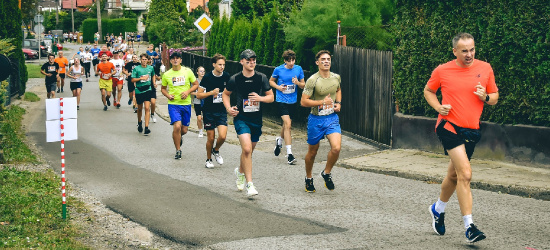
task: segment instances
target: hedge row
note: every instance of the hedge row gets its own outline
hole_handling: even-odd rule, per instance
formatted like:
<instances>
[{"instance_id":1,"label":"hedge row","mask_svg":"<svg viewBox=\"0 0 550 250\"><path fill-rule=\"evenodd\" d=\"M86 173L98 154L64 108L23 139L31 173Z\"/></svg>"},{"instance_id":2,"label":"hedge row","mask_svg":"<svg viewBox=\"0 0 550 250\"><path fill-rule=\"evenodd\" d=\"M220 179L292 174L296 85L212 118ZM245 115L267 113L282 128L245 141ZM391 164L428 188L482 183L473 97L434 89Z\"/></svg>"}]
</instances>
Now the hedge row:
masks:
<instances>
[{"instance_id":1,"label":"hedge row","mask_svg":"<svg viewBox=\"0 0 550 250\"><path fill-rule=\"evenodd\" d=\"M26 84L28 79L28 75L22 50L22 44L23 36L21 27L22 19L22 14L19 8L19 2L16 0L2 0L0 3L0 39L13 38L13 44L16 48L15 51L19 51L19 53L14 53L9 56L12 63L18 63L19 75L11 75L12 86L18 86L20 90L11 89L11 93L17 92L21 95L25 94Z\"/></svg>"},{"instance_id":2,"label":"hedge row","mask_svg":"<svg viewBox=\"0 0 550 250\"><path fill-rule=\"evenodd\" d=\"M396 102L400 111L406 114L435 117L436 113L423 98L423 89L432 72L438 65L453 59L451 40L453 36L460 32L468 32L476 38L476 58L489 62L493 68L500 95L499 102L496 106L487 106L482 116L483 120L499 123L512 124L526 124L550 127L550 6L547 0L534 0L530 1L516 0L491 1L485 0L462 0L450 1L428 0L423 1L417 0L412 1L398 0L393 32L396 36L396 45L394 57L394 85Z\"/></svg>"},{"instance_id":3,"label":"hedge row","mask_svg":"<svg viewBox=\"0 0 550 250\"><path fill-rule=\"evenodd\" d=\"M102 32L101 37L105 36L108 32L109 34L113 33L118 34L126 32L137 32L137 19L123 18L118 19L102 19L101 22L102 28ZM94 33L98 32L97 19L89 18L84 20L81 27L83 34L83 38L84 42L94 42Z\"/></svg>"}]
</instances>

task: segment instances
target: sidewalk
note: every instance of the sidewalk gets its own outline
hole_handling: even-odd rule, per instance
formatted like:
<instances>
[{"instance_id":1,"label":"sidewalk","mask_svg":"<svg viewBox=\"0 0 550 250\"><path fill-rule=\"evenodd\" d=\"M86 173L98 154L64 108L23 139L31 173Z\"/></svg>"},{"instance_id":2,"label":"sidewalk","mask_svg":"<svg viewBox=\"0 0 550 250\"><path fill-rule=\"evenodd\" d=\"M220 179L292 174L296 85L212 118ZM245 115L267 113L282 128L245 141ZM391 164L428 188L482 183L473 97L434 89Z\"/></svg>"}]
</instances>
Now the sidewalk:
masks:
<instances>
[{"instance_id":1,"label":"sidewalk","mask_svg":"<svg viewBox=\"0 0 550 250\"><path fill-rule=\"evenodd\" d=\"M346 150L357 149L356 145L348 145L352 143L357 144L358 141L343 135L341 156L336 165L342 167L424 181L431 183L441 183L446 174L449 158L442 153L438 154L415 150L394 149L381 151L365 143L362 154L346 157ZM540 168L529 166L525 166L508 162L481 160L475 159L475 155L471 162L473 171L472 188L479 189L545 200L550 200L550 168ZM263 144L272 145L280 130L279 125L268 121L264 121L263 132L258 145ZM156 113L160 117L169 122L167 110L167 99L158 94ZM229 128L226 142L233 144L239 144L231 119L228 119ZM294 141L305 140L307 136L306 132L293 128L293 135ZM198 132L195 115L193 111L189 128L191 132ZM306 145L297 145L293 144L293 151L307 152ZM304 154L293 152L299 161L303 161ZM270 145L262 147L270 150ZM325 152L320 150L318 157ZM157 94L161 92L159 86ZM298 147L306 147L299 150Z\"/></svg>"}]
</instances>

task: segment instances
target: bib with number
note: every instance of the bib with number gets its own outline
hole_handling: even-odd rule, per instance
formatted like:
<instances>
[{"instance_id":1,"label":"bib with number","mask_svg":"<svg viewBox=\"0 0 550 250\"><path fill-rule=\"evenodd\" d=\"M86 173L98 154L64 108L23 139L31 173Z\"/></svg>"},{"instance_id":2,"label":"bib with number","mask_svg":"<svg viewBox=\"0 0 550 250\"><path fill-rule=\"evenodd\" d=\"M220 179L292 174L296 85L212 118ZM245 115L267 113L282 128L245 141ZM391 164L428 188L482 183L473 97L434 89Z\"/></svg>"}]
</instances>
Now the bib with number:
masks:
<instances>
[{"instance_id":1,"label":"bib with number","mask_svg":"<svg viewBox=\"0 0 550 250\"><path fill-rule=\"evenodd\" d=\"M295 86L297 86L293 84L291 85L282 85L284 89L283 92L285 94L290 94L295 92Z\"/></svg>"},{"instance_id":2,"label":"bib with number","mask_svg":"<svg viewBox=\"0 0 550 250\"><path fill-rule=\"evenodd\" d=\"M143 75L140 77L147 76L147 80L141 80L142 83L148 82L149 80L149 75Z\"/></svg>"},{"instance_id":3,"label":"bib with number","mask_svg":"<svg viewBox=\"0 0 550 250\"><path fill-rule=\"evenodd\" d=\"M185 79L185 77L174 77L173 76L172 81L173 86L182 86L186 84Z\"/></svg>"},{"instance_id":4,"label":"bib with number","mask_svg":"<svg viewBox=\"0 0 550 250\"><path fill-rule=\"evenodd\" d=\"M243 111L246 112L256 112L260 110L260 102L258 101L251 101L248 99L243 99Z\"/></svg>"},{"instance_id":5,"label":"bib with number","mask_svg":"<svg viewBox=\"0 0 550 250\"><path fill-rule=\"evenodd\" d=\"M106 74L102 74L102 78L106 80L109 80L110 79L110 75Z\"/></svg>"},{"instance_id":6,"label":"bib with number","mask_svg":"<svg viewBox=\"0 0 550 250\"><path fill-rule=\"evenodd\" d=\"M318 115L320 116L324 116L329 115L333 113L334 113L334 108L333 104L326 104L324 105L319 105L318 108Z\"/></svg>"},{"instance_id":7,"label":"bib with number","mask_svg":"<svg viewBox=\"0 0 550 250\"><path fill-rule=\"evenodd\" d=\"M48 72L55 72L56 71L56 67L54 66L48 66Z\"/></svg>"},{"instance_id":8,"label":"bib with number","mask_svg":"<svg viewBox=\"0 0 550 250\"><path fill-rule=\"evenodd\" d=\"M213 103L221 103L223 102L222 95L224 93L218 93L216 97L213 97ZM243 106L244 108L244 105Z\"/></svg>"}]
</instances>

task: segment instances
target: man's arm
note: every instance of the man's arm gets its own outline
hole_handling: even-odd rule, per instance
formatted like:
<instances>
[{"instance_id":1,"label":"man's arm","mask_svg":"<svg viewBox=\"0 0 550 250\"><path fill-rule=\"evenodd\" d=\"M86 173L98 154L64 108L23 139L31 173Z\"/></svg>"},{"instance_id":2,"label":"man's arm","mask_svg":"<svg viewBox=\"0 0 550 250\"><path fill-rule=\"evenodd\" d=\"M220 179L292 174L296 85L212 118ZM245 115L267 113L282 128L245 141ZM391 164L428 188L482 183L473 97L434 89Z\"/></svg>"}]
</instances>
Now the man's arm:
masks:
<instances>
[{"instance_id":1,"label":"man's arm","mask_svg":"<svg viewBox=\"0 0 550 250\"><path fill-rule=\"evenodd\" d=\"M282 92L283 90L283 88L276 83L277 79L272 77L270 77L269 82L269 83L271 87L276 89Z\"/></svg>"},{"instance_id":2,"label":"man's arm","mask_svg":"<svg viewBox=\"0 0 550 250\"><path fill-rule=\"evenodd\" d=\"M339 112L341 111L341 107L342 95L341 90L339 87L336 92L336 97L334 101L334 110L335 112Z\"/></svg>"},{"instance_id":3,"label":"man's arm","mask_svg":"<svg viewBox=\"0 0 550 250\"><path fill-rule=\"evenodd\" d=\"M205 93L206 89L202 87L199 87L198 90L197 94L196 92L196 97L199 99L203 99L209 96L217 96L219 92L219 88L214 88L216 89L206 92Z\"/></svg>"},{"instance_id":4,"label":"man's arm","mask_svg":"<svg viewBox=\"0 0 550 250\"><path fill-rule=\"evenodd\" d=\"M182 99L186 99L189 95L191 93L197 90L197 89L199 85L198 80L196 80L196 81L192 83L192 87L186 91L185 91L181 93L181 97Z\"/></svg>"},{"instance_id":5,"label":"man's arm","mask_svg":"<svg viewBox=\"0 0 550 250\"><path fill-rule=\"evenodd\" d=\"M424 96L429 105L440 114L444 116L448 115L451 109L451 105L441 105L437 97L436 92L432 90L426 85L424 91Z\"/></svg>"},{"instance_id":6,"label":"man's arm","mask_svg":"<svg viewBox=\"0 0 550 250\"><path fill-rule=\"evenodd\" d=\"M227 113L231 115L232 117L236 117L237 116L239 112L236 106L232 107L231 108L230 100L230 96L232 92L225 89L222 95L222 98L224 106L226 109Z\"/></svg>"}]
</instances>

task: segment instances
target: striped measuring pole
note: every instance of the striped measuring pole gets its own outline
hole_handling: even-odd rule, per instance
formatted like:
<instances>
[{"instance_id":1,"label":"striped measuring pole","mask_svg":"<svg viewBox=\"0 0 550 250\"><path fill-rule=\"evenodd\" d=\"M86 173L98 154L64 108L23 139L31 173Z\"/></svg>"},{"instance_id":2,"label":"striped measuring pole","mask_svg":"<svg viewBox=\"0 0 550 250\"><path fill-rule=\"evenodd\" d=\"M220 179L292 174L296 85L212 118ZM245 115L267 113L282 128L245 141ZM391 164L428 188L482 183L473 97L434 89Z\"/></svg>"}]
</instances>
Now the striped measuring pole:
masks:
<instances>
[{"instance_id":1,"label":"striped measuring pole","mask_svg":"<svg viewBox=\"0 0 550 250\"><path fill-rule=\"evenodd\" d=\"M65 185L66 187L65 168L65 157L64 152L65 154L64 145L64 128L63 107L63 99L61 96L60 101L60 118L61 148L61 165L62 187L62 219L66 219L67 210L66 207L66 192Z\"/></svg>"}]
</instances>

